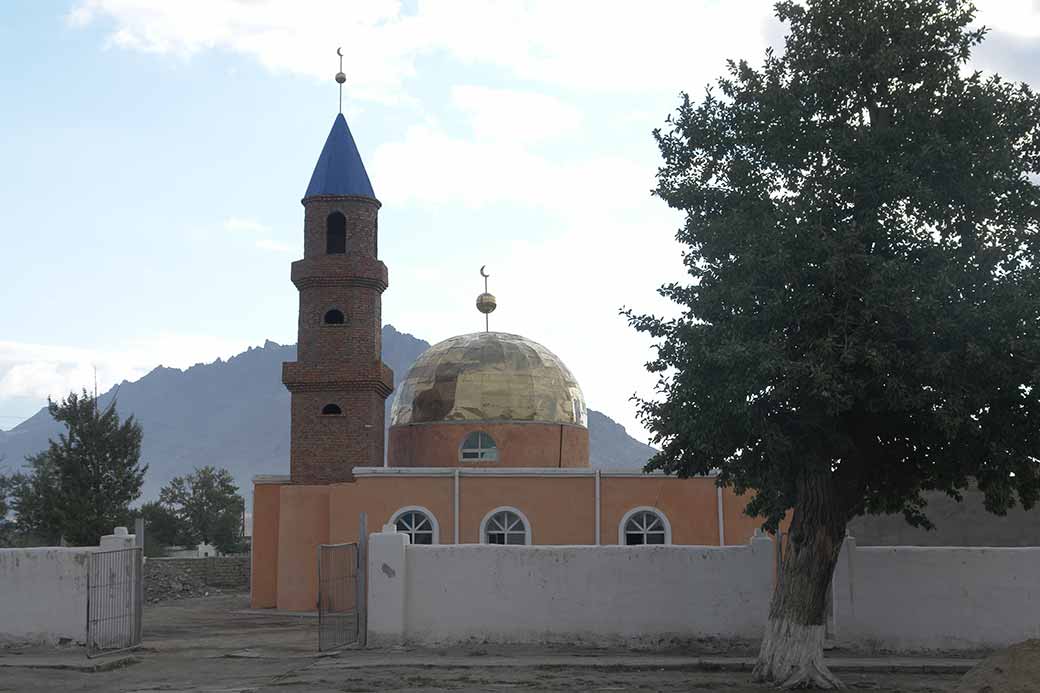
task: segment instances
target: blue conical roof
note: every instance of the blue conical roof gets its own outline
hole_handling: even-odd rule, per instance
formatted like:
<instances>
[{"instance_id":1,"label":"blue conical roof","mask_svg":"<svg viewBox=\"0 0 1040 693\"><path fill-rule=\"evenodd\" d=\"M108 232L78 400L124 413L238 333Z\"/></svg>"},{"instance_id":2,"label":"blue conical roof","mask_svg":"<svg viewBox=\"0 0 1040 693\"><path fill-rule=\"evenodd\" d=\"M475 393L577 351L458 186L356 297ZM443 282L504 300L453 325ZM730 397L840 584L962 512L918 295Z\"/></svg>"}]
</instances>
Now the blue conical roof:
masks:
<instances>
[{"instance_id":1,"label":"blue conical roof","mask_svg":"<svg viewBox=\"0 0 1040 693\"><path fill-rule=\"evenodd\" d=\"M375 199L375 195L358 150L342 112L336 118L315 167L304 198L319 195L345 195L369 197Z\"/></svg>"}]
</instances>

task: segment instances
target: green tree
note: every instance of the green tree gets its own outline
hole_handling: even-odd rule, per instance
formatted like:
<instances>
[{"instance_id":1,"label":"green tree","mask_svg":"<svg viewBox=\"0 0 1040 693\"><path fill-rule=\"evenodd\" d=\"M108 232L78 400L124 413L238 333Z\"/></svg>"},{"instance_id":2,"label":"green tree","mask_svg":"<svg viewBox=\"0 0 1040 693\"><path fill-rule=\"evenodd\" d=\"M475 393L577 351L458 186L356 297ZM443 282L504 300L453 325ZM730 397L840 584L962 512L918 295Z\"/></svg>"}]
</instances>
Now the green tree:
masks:
<instances>
[{"instance_id":1,"label":"green tree","mask_svg":"<svg viewBox=\"0 0 1040 693\"><path fill-rule=\"evenodd\" d=\"M190 542L187 529L179 517L171 509L159 502L153 501L142 505L134 511L134 516L142 518L145 524L145 539L144 548L146 556L163 556L167 547Z\"/></svg>"},{"instance_id":2,"label":"green tree","mask_svg":"<svg viewBox=\"0 0 1040 693\"><path fill-rule=\"evenodd\" d=\"M776 3L776 15L790 26L782 55L768 50L761 68L731 62L725 76L696 103L687 96L656 137L663 157L656 194L686 216L676 238L684 245L689 281L663 286L659 292L683 308L674 321L626 312L633 326L657 339L657 353L647 368L660 375L656 398L640 402L640 413L662 450L648 466L683 476L720 470L719 483L758 491L746 510L772 528L792 508L782 579L775 591L755 676L789 686L841 687L822 660L826 594L849 519L864 513L902 513L911 524L928 526L922 492L938 489L956 498L974 476L991 512L1003 513L1017 501L1029 509L1040 493L1040 191L1033 181L1040 170L1040 102L1027 86L965 71L965 63L986 32L973 26L975 8L964 0L787 0Z\"/></svg>"},{"instance_id":3,"label":"green tree","mask_svg":"<svg viewBox=\"0 0 1040 693\"><path fill-rule=\"evenodd\" d=\"M15 513L14 529L19 536L30 543L57 544L63 535L63 516L59 495L60 482L56 466L46 451L26 458L28 470L11 476L9 482L9 486L12 499L11 506Z\"/></svg>"},{"instance_id":4,"label":"green tree","mask_svg":"<svg viewBox=\"0 0 1040 693\"><path fill-rule=\"evenodd\" d=\"M14 540L14 524L11 518L12 513L11 500L11 496L13 491L14 481L12 476L5 474L0 474L0 546L10 546ZM0 456L0 462L3 462L3 456Z\"/></svg>"},{"instance_id":5,"label":"green tree","mask_svg":"<svg viewBox=\"0 0 1040 693\"><path fill-rule=\"evenodd\" d=\"M160 502L174 513L184 529L184 536L191 543L210 543L223 553L235 553L242 549L242 536L241 525L244 501L228 470L205 466L184 477L176 477L160 491Z\"/></svg>"},{"instance_id":6,"label":"green tree","mask_svg":"<svg viewBox=\"0 0 1040 693\"><path fill-rule=\"evenodd\" d=\"M102 535L110 533L114 526L125 524L130 517L129 504L139 496L147 465L140 464L141 428L132 415L122 422L115 410L115 399L102 411L96 400L84 390L81 395L71 393L59 403L48 400L49 413L67 429L57 441L51 440L46 451L27 458L29 471L15 475L13 495L18 530L54 543L63 537L71 545L95 545Z\"/></svg>"}]
</instances>

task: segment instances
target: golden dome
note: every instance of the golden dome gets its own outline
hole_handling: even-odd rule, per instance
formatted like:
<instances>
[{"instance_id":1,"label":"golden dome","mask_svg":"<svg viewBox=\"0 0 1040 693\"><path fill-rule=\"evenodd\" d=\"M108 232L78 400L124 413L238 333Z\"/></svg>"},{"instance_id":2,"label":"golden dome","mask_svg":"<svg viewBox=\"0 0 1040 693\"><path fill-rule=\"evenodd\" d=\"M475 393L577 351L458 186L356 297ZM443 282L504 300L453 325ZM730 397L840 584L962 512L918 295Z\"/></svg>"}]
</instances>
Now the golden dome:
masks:
<instances>
[{"instance_id":1,"label":"golden dome","mask_svg":"<svg viewBox=\"0 0 1040 693\"><path fill-rule=\"evenodd\" d=\"M419 357L397 389L391 411L391 426L442 421L527 421L587 425L586 407L579 385L562 361L542 345L517 335L493 332L482 332L452 337L431 347Z\"/></svg>"}]
</instances>

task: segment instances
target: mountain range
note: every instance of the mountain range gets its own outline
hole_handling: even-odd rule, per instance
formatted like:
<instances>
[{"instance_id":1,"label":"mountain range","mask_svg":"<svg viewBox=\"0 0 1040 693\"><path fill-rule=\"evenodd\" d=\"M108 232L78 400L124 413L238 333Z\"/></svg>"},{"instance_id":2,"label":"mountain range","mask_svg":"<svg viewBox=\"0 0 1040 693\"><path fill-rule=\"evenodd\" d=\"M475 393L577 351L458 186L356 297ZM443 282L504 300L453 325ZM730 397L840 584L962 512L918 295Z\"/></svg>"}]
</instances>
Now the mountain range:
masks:
<instances>
[{"instance_id":1,"label":"mountain range","mask_svg":"<svg viewBox=\"0 0 1040 693\"><path fill-rule=\"evenodd\" d=\"M290 406L289 394L281 382L281 363L296 359L296 347L267 341L263 347L251 348L231 358L197 365L183 370L159 366L137 381L120 383L99 397L101 407L116 399L117 411L124 417L133 414L143 428L142 461L149 465L140 500L157 499L160 488L175 476L191 472L196 467L208 465L229 468L247 501L251 496L251 478L258 474L288 474ZM641 468L655 451L629 436L624 428L605 415L590 408L588 415L591 465L602 469ZM0 431L0 457L10 472L20 467L25 457L45 449L49 440L65 430L43 409L9 431ZM382 329L383 359L400 380L429 343L387 325ZM391 400L387 400L387 422Z\"/></svg>"}]
</instances>

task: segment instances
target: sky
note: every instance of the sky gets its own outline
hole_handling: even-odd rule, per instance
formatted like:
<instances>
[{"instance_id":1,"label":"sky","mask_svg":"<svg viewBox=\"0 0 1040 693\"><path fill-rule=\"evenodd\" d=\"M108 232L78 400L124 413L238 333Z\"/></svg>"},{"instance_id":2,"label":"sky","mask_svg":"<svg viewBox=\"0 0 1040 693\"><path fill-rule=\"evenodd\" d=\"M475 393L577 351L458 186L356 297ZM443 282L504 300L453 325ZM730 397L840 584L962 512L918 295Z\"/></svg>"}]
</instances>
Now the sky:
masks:
<instances>
[{"instance_id":1,"label":"sky","mask_svg":"<svg viewBox=\"0 0 1040 693\"><path fill-rule=\"evenodd\" d=\"M654 380L643 366L653 355L650 340L629 327L619 308L674 316L677 309L655 294L660 284L683 279L682 249L673 239L682 217L650 194L660 159L652 134L676 108L682 91L697 95L724 71L726 58L760 61L766 46L781 46L784 32L766 0L609 2L253 0L81 0L66 2L22 0L0 5L0 278L0 429L9 429L70 390L138 379L159 364L181 368L225 358L270 339L287 345L296 341L297 292L289 280L289 262L302 257L303 192L337 111L337 46L344 52L344 111L382 206L379 255L389 268L390 286L383 296L383 321L432 343L484 327L473 301L483 287L478 268L485 264L500 307L491 317L492 329L531 337L560 356L581 383L589 406L609 414L642 441L648 439L630 397L652 395ZM972 66L1040 86L1040 0L984 0L978 18L992 30Z\"/></svg>"}]
</instances>

